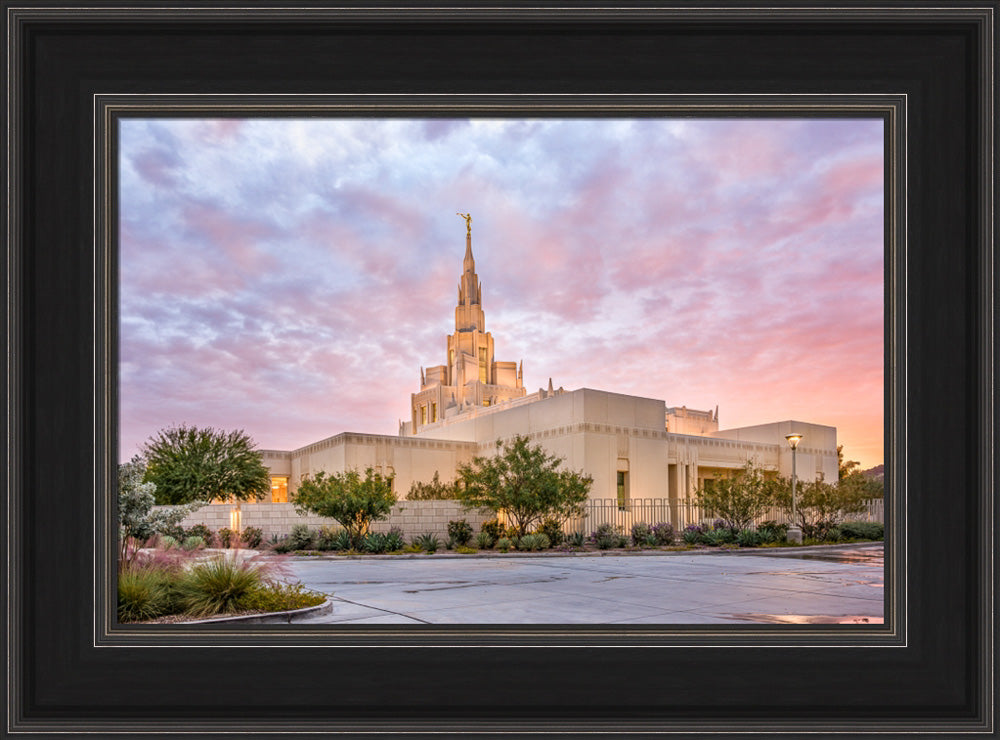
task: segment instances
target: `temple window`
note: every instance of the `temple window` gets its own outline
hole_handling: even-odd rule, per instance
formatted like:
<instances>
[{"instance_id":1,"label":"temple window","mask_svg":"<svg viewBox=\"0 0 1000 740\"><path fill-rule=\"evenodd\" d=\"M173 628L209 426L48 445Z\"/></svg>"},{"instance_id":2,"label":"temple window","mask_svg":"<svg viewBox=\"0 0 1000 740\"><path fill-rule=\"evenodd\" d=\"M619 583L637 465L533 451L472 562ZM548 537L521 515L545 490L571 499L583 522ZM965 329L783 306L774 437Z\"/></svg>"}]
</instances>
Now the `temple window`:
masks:
<instances>
[{"instance_id":1,"label":"temple window","mask_svg":"<svg viewBox=\"0 0 1000 740\"><path fill-rule=\"evenodd\" d=\"M427 425L427 408L425 404L420 407L421 417L421 425Z\"/></svg>"},{"instance_id":2,"label":"temple window","mask_svg":"<svg viewBox=\"0 0 1000 740\"><path fill-rule=\"evenodd\" d=\"M618 508L621 510L626 510L628 506L628 473L625 471L617 471L617 496Z\"/></svg>"},{"instance_id":3,"label":"temple window","mask_svg":"<svg viewBox=\"0 0 1000 740\"><path fill-rule=\"evenodd\" d=\"M432 402L431 407L431 422L433 423L437 421L437 404Z\"/></svg>"},{"instance_id":4,"label":"temple window","mask_svg":"<svg viewBox=\"0 0 1000 740\"><path fill-rule=\"evenodd\" d=\"M271 476L271 503L288 503L288 476Z\"/></svg>"}]
</instances>

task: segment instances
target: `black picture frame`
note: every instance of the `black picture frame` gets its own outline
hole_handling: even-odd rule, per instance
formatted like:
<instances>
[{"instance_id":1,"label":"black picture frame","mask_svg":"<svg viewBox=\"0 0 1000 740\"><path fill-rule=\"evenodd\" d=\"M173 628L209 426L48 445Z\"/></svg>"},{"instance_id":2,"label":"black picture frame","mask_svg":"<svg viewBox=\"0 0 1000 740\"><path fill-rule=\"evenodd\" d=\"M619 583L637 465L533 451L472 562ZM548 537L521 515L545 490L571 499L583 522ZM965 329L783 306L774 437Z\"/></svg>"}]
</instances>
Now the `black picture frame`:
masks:
<instances>
[{"instance_id":1,"label":"black picture frame","mask_svg":"<svg viewBox=\"0 0 1000 740\"><path fill-rule=\"evenodd\" d=\"M7 25L7 377L5 645L9 735L198 735L534 734L982 734L994 731L995 596L994 315L995 1L941 8L931 3L778 3L762 9L742 2L690 7L655 1L608 9L595 4L417 5L211 3L192 8L158 2L96 2L83 6L4 2ZM531 629L319 634L305 629L278 643L270 631L123 629L110 608L107 493L113 481L116 407L114 199L108 193L114 106L131 98L162 105L238 102L236 114L277 95L304 109L315 95L390 112L432 106L443 114L481 104L498 112L567 107L569 116L620 100L607 114L669 100L695 108L716 102L735 115L737 97L760 114L786 115L793 99L831 115L830 102L862 99L882 108L896 138L887 169L887 507L895 524L887 542L891 618L884 629L656 630L634 631Z\"/></svg>"}]
</instances>

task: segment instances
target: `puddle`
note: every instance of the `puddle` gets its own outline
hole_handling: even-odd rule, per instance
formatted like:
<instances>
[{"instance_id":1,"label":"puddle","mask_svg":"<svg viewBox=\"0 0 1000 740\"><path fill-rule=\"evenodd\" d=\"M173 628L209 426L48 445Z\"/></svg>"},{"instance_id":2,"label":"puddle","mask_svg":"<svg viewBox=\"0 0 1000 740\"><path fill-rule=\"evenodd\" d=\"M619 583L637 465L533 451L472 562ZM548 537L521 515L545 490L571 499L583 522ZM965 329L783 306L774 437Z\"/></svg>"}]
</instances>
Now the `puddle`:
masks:
<instances>
[{"instance_id":1,"label":"puddle","mask_svg":"<svg viewBox=\"0 0 1000 740\"><path fill-rule=\"evenodd\" d=\"M745 614L731 614L730 616L738 619L756 622L779 624L854 624L871 625L884 623L884 618L880 616L837 616L815 615L785 615L743 613Z\"/></svg>"}]
</instances>

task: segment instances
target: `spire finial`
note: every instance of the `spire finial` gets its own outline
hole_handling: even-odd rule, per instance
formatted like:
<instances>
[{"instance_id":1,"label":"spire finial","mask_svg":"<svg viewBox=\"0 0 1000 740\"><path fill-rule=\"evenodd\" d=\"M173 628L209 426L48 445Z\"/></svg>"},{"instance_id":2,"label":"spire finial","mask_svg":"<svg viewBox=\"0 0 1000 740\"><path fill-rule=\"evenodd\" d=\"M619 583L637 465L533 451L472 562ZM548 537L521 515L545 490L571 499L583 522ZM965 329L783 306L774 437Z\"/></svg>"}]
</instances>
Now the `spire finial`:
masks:
<instances>
[{"instance_id":1,"label":"spire finial","mask_svg":"<svg viewBox=\"0 0 1000 740\"><path fill-rule=\"evenodd\" d=\"M472 219L471 214L467 213L465 214L459 213L455 214L465 219L467 227L467 235L471 236L471 225Z\"/></svg>"}]
</instances>

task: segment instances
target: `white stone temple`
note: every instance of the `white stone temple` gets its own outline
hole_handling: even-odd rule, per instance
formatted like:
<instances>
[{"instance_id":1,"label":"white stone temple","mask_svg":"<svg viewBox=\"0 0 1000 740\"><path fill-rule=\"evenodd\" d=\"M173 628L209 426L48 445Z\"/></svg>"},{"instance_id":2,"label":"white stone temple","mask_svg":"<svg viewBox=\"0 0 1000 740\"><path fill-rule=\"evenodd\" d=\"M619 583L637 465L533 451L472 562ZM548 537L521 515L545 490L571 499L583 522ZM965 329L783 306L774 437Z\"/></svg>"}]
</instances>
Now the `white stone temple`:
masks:
<instances>
[{"instance_id":1,"label":"white stone temple","mask_svg":"<svg viewBox=\"0 0 1000 740\"><path fill-rule=\"evenodd\" d=\"M515 362L494 359L494 338L486 329L482 290L472 251L471 216L465 214L467 233L455 315L455 330L445 341L446 363L421 369L419 390L411 395L407 418L394 436L343 432L291 451L264 450L264 460L272 475L272 503L286 502L304 475L372 467L393 478L398 496L405 497L413 482L429 482L436 471L443 482L454 478L457 466L477 455L493 455L497 441L522 435L565 459L564 466L593 476L592 499L616 499L625 506L631 498L668 499L672 504L690 499L701 484L743 467L748 460L785 477L791 475L792 453L784 436L794 432L803 436L796 453L798 478L836 480L838 473L836 428L802 420L782 420L734 429L719 429L719 412L671 406L660 400L586 388L568 391L551 385L528 395L523 385L522 367Z\"/></svg>"}]
</instances>

